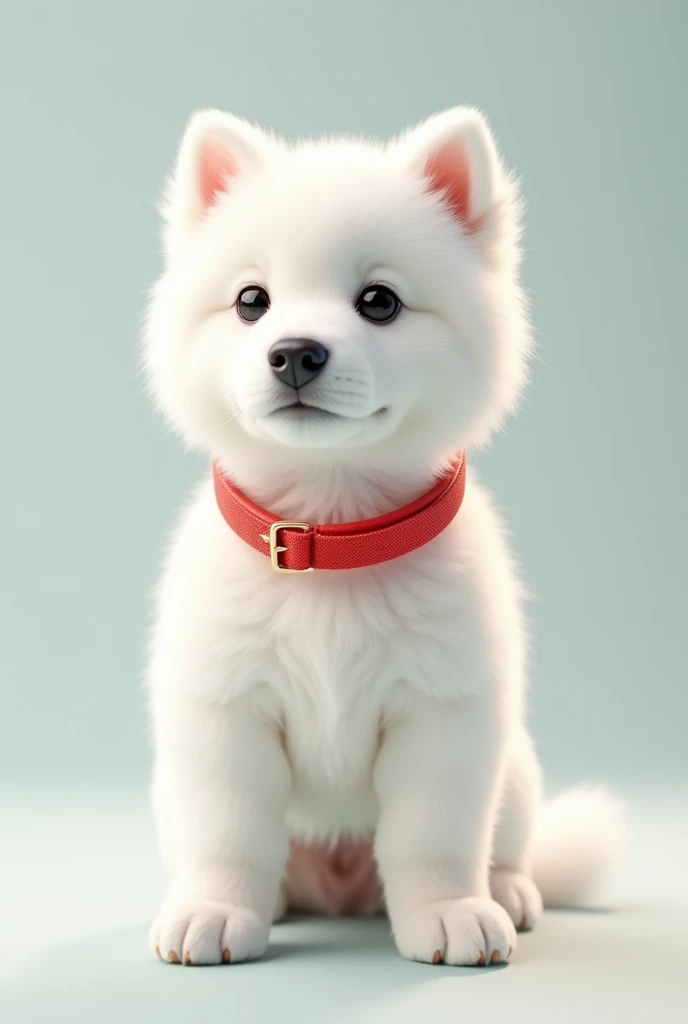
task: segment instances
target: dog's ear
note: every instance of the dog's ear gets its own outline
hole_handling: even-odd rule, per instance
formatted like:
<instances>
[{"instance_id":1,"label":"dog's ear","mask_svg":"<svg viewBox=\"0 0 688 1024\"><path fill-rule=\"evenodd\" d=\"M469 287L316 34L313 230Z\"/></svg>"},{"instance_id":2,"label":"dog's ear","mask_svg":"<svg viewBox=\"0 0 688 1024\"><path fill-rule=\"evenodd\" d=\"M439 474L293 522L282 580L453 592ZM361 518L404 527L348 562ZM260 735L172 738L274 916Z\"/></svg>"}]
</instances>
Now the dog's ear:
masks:
<instances>
[{"instance_id":1,"label":"dog's ear","mask_svg":"<svg viewBox=\"0 0 688 1024\"><path fill-rule=\"evenodd\" d=\"M193 115L182 139L174 172L165 190L161 211L165 227L165 240L168 256L174 253L196 228L223 193L231 190L232 182L239 176L250 172L266 159L273 144L269 137L259 129L241 119L217 110L203 110Z\"/></svg>"},{"instance_id":2,"label":"dog's ear","mask_svg":"<svg viewBox=\"0 0 688 1024\"><path fill-rule=\"evenodd\" d=\"M431 117L412 130L397 143L396 150L398 156L409 169L423 178L428 191L441 194L448 208L466 232L492 248L493 243L516 239L519 205L515 182L502 165L493 136L483 115L473 108L457 107Z\"/></svg>"}]
</instances>

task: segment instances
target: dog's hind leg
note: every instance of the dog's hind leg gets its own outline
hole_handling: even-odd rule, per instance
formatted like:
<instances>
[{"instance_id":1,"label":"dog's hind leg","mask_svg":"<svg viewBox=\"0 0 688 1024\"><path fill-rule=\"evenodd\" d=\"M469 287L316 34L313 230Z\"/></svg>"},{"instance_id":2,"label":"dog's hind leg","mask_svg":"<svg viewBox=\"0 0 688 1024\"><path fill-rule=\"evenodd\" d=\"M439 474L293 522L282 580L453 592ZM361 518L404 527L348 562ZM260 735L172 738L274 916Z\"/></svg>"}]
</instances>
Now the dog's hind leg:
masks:
<instances>
[{"instance_id":1,"label":"dog's hind leg","mask_svg":"<svg viewBox=\"0 0 688 1024\"><path fill-rule=\"evenodd\" d=\"M490 885L492 897L505 909L518 929L525 930L534 927L542 911L542 898L531 876L533 842L537 819L542 803L541 772L529 733L522 726L516 734L506 769L501 807L494 838Z\"/></svg>"}]
</instances>

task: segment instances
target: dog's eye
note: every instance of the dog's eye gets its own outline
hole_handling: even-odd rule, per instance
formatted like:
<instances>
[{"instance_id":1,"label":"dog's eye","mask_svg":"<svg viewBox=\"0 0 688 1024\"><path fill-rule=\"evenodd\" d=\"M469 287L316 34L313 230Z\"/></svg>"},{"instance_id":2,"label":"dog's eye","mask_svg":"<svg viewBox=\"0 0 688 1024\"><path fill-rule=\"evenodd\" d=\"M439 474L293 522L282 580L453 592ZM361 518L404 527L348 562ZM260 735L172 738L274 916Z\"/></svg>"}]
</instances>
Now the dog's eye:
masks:
<instances>
[{"instance_id":1,"label":"dog's eye","mask_svg":"<svg viewBox=\"0 0 688 1024\"><path fill-rule=\"evenodd\" d=\"M370 285L363 290L356 303L356 309L361 316L374 323L386 323L392 320L397 314L401 306L401 302L394 292L388 287L383 285Z\"/></svg>"},{"instance_id":2,"label":"dog's eye","mask_svg":"<svg viewBox=\"0 0 688 1024\"><path fill-rule=\"evenodd\" d=\"M256 322L269 308L270 304L269 295L265 289L257 286L251 286L243 289L240 293L236 301L236 309L241 319L247 322Z\"/></svg>"}]
</instances>

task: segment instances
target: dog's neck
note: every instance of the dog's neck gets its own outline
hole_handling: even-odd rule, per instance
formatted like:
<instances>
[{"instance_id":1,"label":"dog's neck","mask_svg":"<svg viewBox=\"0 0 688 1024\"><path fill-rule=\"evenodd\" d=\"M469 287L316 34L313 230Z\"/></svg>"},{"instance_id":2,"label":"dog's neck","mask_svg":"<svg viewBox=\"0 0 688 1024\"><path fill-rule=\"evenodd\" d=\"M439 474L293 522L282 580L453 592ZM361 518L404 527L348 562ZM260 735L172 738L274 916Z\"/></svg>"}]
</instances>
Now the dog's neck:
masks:
<instances>
[{"instance_id":1,"label":"dog's neck","mask_svg":"<svg viewBox=\"0 0 688 1024\"><path fill-rule=\"evenodd\" d=\"M432 486L437 474L446 464L446 460L426 461L413 465L386 467L358 467L351 464L314 461L299 465L287 459L269 465L261 462L252 464L232 458L220 460L221 467L250 500L280 518L319 523L345 523L382 515L401 507L422 494Z\"/></svg>"}]
</instances>

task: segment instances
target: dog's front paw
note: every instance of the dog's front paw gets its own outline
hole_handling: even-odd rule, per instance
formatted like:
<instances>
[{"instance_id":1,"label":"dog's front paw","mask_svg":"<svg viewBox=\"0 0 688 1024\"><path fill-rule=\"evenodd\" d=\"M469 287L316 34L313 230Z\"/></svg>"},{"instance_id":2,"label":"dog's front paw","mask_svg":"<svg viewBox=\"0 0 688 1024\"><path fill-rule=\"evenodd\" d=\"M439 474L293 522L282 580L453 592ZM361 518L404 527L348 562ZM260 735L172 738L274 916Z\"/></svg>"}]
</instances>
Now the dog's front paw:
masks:
<instances>
[{"instance_id":1,"label":"dog's front paw","mask_svg":"<svg viewBox=\"0 0 688 1024\"><path fill-rule=\"evenodd\" d=\"M260 957L267 948L270 923L263 921L253 910L211 900L198 900L190 903L164 906L151 929L149 939L150 947L161 960L189 965L208 965L242 961Z\"/></svg>"},{"instance_id":2,"label":"dog's front paw","mask_svg":"<svg viewBox=\"0 0 688 1024\"><path fill-rule=\"evenodd\" d=\"M492 898L496 901L506 910L515 926L520 930L529 930L533 928L541 915L543 907L543 901L537 886L527 875L508 869L494 869L491 874L490 885Z\"/></svg>"},{"instance_id":3,"label":"dog's front paw","mask_svg":"<svg viewBox=\"0 0 688 1024\"><path fill-rule=\"evenodd\" d=\"M394 928L396 942L400 953L408 959L435 964L442 963L458 966L479 966L499 963L507 960L517 943L515 928L507 913L495 902L489 898L469 897L436 901L415 912Z\"/></svg>"}]
</instances>

